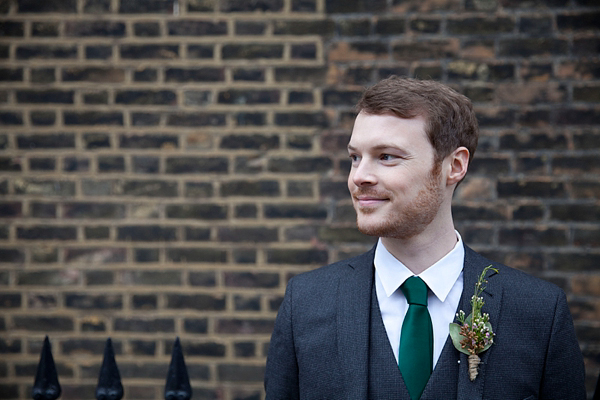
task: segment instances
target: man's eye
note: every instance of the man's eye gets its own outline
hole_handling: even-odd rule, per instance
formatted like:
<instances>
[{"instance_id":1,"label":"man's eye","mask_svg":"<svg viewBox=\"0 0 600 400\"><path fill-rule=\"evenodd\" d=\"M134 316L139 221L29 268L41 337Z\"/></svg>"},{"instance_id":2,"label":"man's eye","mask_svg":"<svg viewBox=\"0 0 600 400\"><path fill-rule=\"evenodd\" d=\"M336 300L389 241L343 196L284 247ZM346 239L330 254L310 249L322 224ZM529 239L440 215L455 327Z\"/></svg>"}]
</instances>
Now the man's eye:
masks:
<instances>
[{"instance_id":1,"label":"man's eye","mask_svg":"<svg viewBox=\"0 0 600 400\"><path fill-rule=\"evenodd\" d=\"M388 154L384 154L382 155L381 156L381 160L385 161L389 161L394 159L395 157L392 155Z\"/></svg>"},{"instance_id":2,"label":"man's eye","mask_svg":"<svg viewBox=\"0 0 600 400\"><path fill-rule=\"evenodd\" d=\"M358 160L358 156L354 154L350 154L352 155L349 155L349 157L353 162Z\"/></svg>"}]
</instances>

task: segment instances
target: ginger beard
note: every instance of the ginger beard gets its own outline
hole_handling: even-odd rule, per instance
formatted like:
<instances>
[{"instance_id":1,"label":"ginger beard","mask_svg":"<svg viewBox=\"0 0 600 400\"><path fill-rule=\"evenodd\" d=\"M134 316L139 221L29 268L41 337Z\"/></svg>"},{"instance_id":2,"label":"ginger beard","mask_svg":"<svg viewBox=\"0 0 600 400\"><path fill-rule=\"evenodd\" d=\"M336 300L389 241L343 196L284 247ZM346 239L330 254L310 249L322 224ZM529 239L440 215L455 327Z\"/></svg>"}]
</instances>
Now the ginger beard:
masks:
<instances>
[{"instance_id":1,"label":"ginger beard","mask_svg":"<svg viewBox=\"0 0 600 400\"><path fill-rule=\"evenodd\" d=\"M357 187L353 192L353 203L357 216L357 227L360 232L369 236L386 237L404 240L412 238L423 232L428 225L434 220L444 200L444 192L440 183L441 169L441 162L435 162L428 176L427 181L424 186L413 199L406 203L394 204L395 199L392 192L386 191L382 192L369 188ZM362 208L354 201L354 197L360 195L371 195L389 198L385 211L377 208ZM377 221L370 221L369 215L386 212Z\"/></svg>"}]
</instances>

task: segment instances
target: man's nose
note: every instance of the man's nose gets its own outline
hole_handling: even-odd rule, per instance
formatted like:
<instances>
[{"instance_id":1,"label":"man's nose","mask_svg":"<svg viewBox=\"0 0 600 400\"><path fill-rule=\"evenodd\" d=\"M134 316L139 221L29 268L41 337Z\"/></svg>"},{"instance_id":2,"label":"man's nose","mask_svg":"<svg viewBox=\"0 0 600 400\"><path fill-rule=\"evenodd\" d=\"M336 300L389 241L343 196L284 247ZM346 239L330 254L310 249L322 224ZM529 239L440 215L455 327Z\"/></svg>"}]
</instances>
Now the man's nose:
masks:
<instances>
[{"instance_id":1,"label":"man's nose","mask_svg":"<svg viewBox=\"0 0 600 400\"><path fill-rule=\"evenodd\" d=\"M374 185L377 181L376 175L373 167L368 160L362 159L358 165L352 168L351 175L352 182L359 187L361 186Z\"/></svg>"}]
</instances>

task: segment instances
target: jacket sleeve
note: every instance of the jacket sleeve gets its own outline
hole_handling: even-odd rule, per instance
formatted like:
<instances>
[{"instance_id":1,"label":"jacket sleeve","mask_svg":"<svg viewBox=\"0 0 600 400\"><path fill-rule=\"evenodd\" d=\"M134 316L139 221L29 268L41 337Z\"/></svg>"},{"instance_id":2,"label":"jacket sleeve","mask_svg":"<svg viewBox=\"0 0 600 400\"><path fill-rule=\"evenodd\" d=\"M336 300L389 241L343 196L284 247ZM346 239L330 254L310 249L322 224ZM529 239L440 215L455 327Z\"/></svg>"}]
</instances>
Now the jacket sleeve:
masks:
<instances>
[{"instance_id":1,"label":"jacket sleeve","mask_svg":"<svg viewBox=\"0 0 600 400\"><path fill-rule=\"evenodd\" d=\"M290 400L299 399L299 390L298 367L295 350L292 323L292 279L288 284L285 295L277 316L274 329L269 346L264 384L266 392L266 400Z\"/></svg>"},{"instance_id":2,"label":"jacket sleeve","mask_svg":"<svg viewBox=\"0 0 600 400\"><path fill-rule=\"evenodd\" d=\"M560 295L557 301L551 333L548 346L540 395L540 399L557 399L582 400L586 399L585 378L585 373L582 355L576 336L573 323L564 292L560 291Z\"/></svg>"}]
</instances>

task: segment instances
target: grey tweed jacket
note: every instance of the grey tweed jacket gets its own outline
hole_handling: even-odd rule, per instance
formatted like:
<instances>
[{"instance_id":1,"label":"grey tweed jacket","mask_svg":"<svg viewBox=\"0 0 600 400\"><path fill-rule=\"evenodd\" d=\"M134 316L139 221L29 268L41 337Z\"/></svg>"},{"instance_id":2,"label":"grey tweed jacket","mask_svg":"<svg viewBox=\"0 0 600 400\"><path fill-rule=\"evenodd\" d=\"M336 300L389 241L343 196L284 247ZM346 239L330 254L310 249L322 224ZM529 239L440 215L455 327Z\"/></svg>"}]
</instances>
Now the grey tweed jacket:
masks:
<instances>
[{"instance_id":1,"label":"grey tweed jacket","mask_svg":"<svg viewBox=\"0 0 600 400\"><path fill-rule=\"evenodd\" d=\"M484 268L492 263L499 272L489 276L487 286L483 294L485 303L483 311L488 313L496 336L494 345L482 354L478 377L473 382L469 380L467 356L457 351L448 339L421 399L456 400L482 400L585 399L584 366L564 292L552 284L487 259L465 246L464 289L458 308L467 312L476 281ZM277 317L269 348L265 377L266 399L271 400L316 399L337 399L358 400L372 398L368 392L369 364L369 342L370 305L373 281L374 248L367 253L302 274L291 279ZM408 399L403 386L395 393L389 393L386 399ZM456 393L448 393L448 387L456 387Z\"/></svg>"}]
</instances>

